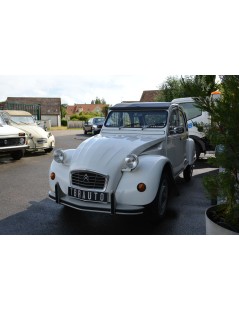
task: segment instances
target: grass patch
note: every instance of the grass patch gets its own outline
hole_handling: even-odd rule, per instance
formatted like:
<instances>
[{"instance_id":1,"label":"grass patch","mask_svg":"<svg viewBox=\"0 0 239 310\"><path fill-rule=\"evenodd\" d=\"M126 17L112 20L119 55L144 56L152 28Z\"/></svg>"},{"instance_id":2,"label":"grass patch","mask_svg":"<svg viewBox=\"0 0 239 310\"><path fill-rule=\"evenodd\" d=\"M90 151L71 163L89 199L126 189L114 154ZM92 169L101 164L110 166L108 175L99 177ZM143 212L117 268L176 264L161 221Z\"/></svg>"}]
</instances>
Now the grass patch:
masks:
<instances>
[{"instance_id":1,"label":"grass patch","mask_svg":"<svg viewBox=\"0 0 239 310\"><path fill-rule=\"evenodd\" d=\"M67 129L73 130L71 129L75 130L83 129L81 128L67 128L67 126L58 126L56 127L51 127L51 131L58 130L69 130Z\"/></svg>"}]
</instances>

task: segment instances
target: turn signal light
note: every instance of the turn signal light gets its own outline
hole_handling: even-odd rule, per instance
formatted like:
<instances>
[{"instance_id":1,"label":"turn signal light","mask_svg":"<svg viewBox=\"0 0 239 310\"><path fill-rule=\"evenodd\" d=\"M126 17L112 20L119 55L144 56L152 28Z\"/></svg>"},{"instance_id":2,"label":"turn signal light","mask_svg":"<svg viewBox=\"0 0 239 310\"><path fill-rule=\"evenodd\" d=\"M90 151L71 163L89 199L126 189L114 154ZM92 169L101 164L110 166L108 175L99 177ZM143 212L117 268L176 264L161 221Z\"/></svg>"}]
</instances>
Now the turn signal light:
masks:
<instances>
[{"instance_id":1,"label":"turn signal light","mask_svg":"<svg viewBox=\"0 0 239 310\"><path fill-rule=\"evenodd\" d=\"M143 183L139 183L137 186L137 190L140 192L144 192L146 189L146 185Z\"/></svg>"},{"instance_id":2,"label":"turn signal light","mask_svg":"<svg viewBox=\"0 0 239 310\"><path fill-rule=\"evenodd\" d=\"M54 180L55 178L55 173L53 172L51 172L50 177L51 180Z\"/></svg>"}]
</instances>

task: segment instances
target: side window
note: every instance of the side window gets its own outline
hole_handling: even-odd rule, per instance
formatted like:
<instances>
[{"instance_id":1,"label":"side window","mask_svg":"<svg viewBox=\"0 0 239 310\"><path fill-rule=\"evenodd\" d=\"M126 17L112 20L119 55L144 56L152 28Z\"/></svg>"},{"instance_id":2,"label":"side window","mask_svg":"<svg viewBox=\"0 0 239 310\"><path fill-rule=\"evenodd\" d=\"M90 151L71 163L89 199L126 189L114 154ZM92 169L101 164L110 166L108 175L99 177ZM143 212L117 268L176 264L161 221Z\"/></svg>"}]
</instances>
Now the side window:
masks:
<instances>
[{"instance_id":1,"label":"side window","mask_svg":"<svg viewBox=\"0 0 239 310\"><path fill-rule=\"evenodd\" d=\"M178 119L178 110L176 109L174 109L171 114L170 116L169 123L169 133L170 135L175 134L174 130L177 126L178 127L179 122Z\"/></svg>"},{"instance_id":2,"label":"side window","mask_svg":"<svg viewBox=\"0 0 239 310\"><path fill-rule=\"evenodd\" d=\"M170 135L177 134L181 134L184 132L187 127L187 124L186 126L184 115L182 111L178 109L174 109L172 112L172 113L169 120L169 133Z\"/></svg>"},{"instance_id":3,"label":"side window","mask_svg":"<svg viewBox=\"0 0 239 310\"><path fill-rule=\"evenodd\" d=\"M186 123L185 125L185 119L183 114L182 111L179 111L179 126L184 127L185 130L186 125L185 127Z\"/></svg>"}]
</instances>

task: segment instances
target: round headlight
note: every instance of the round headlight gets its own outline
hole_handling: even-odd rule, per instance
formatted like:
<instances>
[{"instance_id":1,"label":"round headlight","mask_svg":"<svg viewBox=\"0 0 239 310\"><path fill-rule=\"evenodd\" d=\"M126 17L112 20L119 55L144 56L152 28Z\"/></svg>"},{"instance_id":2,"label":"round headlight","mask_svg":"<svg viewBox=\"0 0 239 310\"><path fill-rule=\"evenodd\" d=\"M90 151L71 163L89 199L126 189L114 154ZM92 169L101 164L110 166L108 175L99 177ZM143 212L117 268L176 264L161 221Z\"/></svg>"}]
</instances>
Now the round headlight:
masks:
<instances>
[{"instance_id":1,"label":"round headlight","mask_svg":"<svg viewBox=\"0 0 239 310\"><path fill-rule=\"evenodd\" d=\"M53 156L54 156L54 160L59 163L63 163L64 159L64 153L61 149L57 149L56 151L55 149Z\"/></svg>"},{"instance_id":2,"label":"round headlight","mask_svg":"<svg viewBox=\"0 0 239 310\"><path fill-rule=\"evenodd\" d=\"M22 146L25 142L25 138L20 138L20 143Z\"/></svg>"},{"instance_id":3,"label":"round headlight","mask_svg":"<svg viewBox=\"0 0 239 310\"><path fill-rule=\"evenodd\" d=\"M128 155L125 159L125 161L127 168L128 168L132 170L136 168L138 164L138 156L134 154L132 154Z\"/></svg>"}]
</instances>

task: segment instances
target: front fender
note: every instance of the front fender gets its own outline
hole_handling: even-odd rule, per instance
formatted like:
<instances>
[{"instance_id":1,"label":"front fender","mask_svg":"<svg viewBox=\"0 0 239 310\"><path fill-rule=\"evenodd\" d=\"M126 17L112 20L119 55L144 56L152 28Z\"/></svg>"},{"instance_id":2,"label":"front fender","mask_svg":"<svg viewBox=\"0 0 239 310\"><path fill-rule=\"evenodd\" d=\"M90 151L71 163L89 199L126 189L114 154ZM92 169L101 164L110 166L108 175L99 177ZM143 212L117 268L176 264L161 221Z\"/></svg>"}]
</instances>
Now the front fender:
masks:
<instances>
[{"instance_id":1,"label":"front fender","mask_svg":"<svg viewBox=\"0 0 239 310\"><path fill-rule=\"evenodd\" d=\"M73 157L75 153L75 149L68 149L70 150L65 150L64 153L65 158L64 159L64 163L58 163L54 160L52 161L49 172L49 183L51 191L54 192L55 190L55 184L58 183L60 184L62 190L66 195L68 192L68 187L70 183L70 179L69 171L71 162ZM53 171L55 174L55 179L51 180L50 176Z\"/></svg>"},{"instance_id":2,"label":"front fender","mask_svg":"<svg viewBox=\"0 0 239 310\"><path fill-rule=\"evenodd\" d=\"M139 157L139 164L135 170L122 172L123 174L115 193L116 203L130 205L147 205L153 201L157 193L163 169L164 169L165 165L169 162L167 158L162 156L152 156L147 155ZM146 189L144 192L140 192L137 190L137 186L139 183L143 183L146 185Z\"/></svg>"},{"instance_id":3,"label":"front fender","mask_svg":"<svg viewBox=\"0 0 239 310\"><path fill-rule=\"evenodd\" d=\"M186 154L187 160L189 165L191 165L195 162L196 158L196 156L195 143L193 139L189 138L188 138L186 142Z\"/></svg>"}]
</instances>

